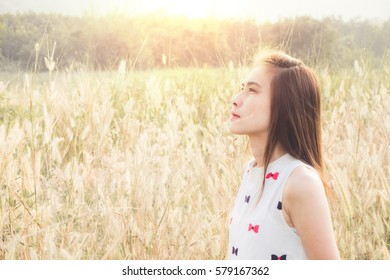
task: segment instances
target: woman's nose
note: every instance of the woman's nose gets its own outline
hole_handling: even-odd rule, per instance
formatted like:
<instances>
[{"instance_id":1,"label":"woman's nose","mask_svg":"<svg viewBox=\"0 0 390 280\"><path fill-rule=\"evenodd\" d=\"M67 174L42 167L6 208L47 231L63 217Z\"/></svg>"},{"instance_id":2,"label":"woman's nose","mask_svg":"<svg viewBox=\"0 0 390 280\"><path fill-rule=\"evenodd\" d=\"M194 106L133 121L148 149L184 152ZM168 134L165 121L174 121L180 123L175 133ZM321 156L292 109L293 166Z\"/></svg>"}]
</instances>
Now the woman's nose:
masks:
<instances>
[{"instance_id":1,"label":"woman's nose","mask_svg":"<svg viewBox=\"0 0 390 280\"><path fill-rule=\"evenodd\" d=\"M232 98L232 103L234 107L240 107L242 103L241 99L240 98L240 94L236 95L236 96Z\"/></svg>"}]
</instances>

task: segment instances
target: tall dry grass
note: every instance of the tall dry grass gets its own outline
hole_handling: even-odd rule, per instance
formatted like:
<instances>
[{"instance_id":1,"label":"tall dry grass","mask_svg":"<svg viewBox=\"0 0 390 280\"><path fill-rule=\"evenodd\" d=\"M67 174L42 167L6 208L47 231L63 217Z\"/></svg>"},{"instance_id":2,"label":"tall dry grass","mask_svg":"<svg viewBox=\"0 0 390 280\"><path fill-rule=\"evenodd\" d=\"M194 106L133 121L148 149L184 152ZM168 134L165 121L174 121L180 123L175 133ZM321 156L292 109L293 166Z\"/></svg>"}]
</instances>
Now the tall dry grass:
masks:
<instances>
[{"instance_id":1,"label":"tall dry grass","mask_svg":"<svg viewBox=\"0 0 390 280\"><path fill-rule=\"evenodd\" d=\"M334 188L335 197L332 203L334 222L338 243L342 256L347 259L390 259L390 70L388 65L379 70L366 69L355 62L354 69L345 69L330 76L322 70L321 75L323 82L324 104L324 136L328 170L330 181Z\"/></svg>"},{"instance_id":2,"label":"tall dry grass","mask_svg":"<svg viewBox=\"0 0 390 280\"><path fill-rule=\"evenodd\" d=\"M51 73L50 81L47 75L22 75L12 78L2 75L3 85L0 95L0 235L0 259L225 259L228 234L227 227L228 219L239 183L242 164L249 158L244 137L236 138L228 132L227 125L230 109L230 99L237 91L243 75L239 70L184 69L126 73L123 69L116 73L91 72ZM324 136L330 181L334 188L334 197L331 202L336 234L342 257L346 259L389 259L390 235L389 137L390 125L390 71L388 67L375 73L355 66L342 72L332 74L325 69L318 69L324 92Z\"/></svg>"}]
</instances>

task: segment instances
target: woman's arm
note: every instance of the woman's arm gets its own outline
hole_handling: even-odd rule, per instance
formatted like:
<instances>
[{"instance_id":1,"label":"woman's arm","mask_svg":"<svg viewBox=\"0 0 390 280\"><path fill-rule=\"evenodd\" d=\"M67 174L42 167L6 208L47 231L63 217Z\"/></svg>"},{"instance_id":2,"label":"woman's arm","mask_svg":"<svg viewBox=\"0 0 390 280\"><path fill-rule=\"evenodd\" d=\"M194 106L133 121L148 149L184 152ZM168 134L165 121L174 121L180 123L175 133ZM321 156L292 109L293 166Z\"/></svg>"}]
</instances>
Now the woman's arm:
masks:
<instances>
[{"instance_id":1,"label":"woman's arm","mask_svg":"<svg viewBox=\"0 0 390 280\"><path fill-rule=\"evenodd\" d=\"M329 207L322 182L319 176L313 171L305 167L298 167L290 175L286 182L283 201L286 213L301 239L307 255L309 259L340 259L340 257L335 239L330 213Z\"/></svg>"}]
</instances>

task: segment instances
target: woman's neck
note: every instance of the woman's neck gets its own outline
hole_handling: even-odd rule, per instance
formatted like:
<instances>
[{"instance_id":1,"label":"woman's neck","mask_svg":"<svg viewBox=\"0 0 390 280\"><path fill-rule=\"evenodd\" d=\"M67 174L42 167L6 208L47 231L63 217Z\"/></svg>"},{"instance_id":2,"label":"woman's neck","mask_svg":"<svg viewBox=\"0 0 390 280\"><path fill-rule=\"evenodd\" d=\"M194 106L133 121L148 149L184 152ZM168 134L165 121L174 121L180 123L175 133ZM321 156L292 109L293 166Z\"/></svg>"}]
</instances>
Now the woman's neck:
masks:
<instances>
[{"instance_id":1,"label":"woman's neck","mask_svg":"<svg viewBox=\"0 0 390 280\"><path fill-rule=\"evenodd\" d=\"M254 167L255 166L263 167L264 163L265 149L266 143L265 141L261 141L261 139L255 139L252 137L250 137L249 140L251 152L255 159ZM274 150L271 155L270 162L271 162L286 154L286 152L280 144L277 144L274 149Z\"/></svg>"}]
</instances>

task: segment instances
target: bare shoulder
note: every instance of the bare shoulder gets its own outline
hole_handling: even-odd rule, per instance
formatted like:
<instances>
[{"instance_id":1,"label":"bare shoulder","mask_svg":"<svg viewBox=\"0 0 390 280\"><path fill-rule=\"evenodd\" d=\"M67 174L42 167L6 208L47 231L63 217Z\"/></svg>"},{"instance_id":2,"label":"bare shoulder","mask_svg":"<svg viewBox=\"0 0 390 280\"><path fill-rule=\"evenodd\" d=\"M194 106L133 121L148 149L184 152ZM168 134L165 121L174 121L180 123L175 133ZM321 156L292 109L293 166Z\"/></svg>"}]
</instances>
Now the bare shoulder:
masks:
<instances>
[{"instance_id":1,"label":"bare shoulder","mask_svg":"<svg viewBox=\"0 0 390 280\"><path fill-rule=\"evenodd\" d=\"M314 214L318 210L327 212L329 207L324 188L320 176L313 170L305 166L300 166L295 168L287 179L285 183L283 199L285 218L289 225L293 227L298 227L298 222L299 218L307 216L308 211L309 212Z\"/></svg>"},{"instance_id":2,"label":"bare shoulder","mask_svg":"<svg viewBox=\"0 0 390 280\"><path fill-rule=\"evenodd\" d=\"M322 181L319 175L311 169L304 166L300 166L295 168L285 182L284 197L283 207L286 212L286 220L295 228L303 243L304 247L309 259L338 259L340 258L334 236L329 207Z\"/></svg>"},{"instance_id":3,"label":"bare shoulder","mask_svg":"<svg viewBox=\"0 0 390 280\"><path fill-rule=\"evenodd\" d=\"M319 175L315 171L304 166L300 166L295 168L287 179L285 185L285 197L290 203L294 201L301 202L304 200L315 200L321 198L326 198L323 184Z\"/></svg>"}]
</instances>

